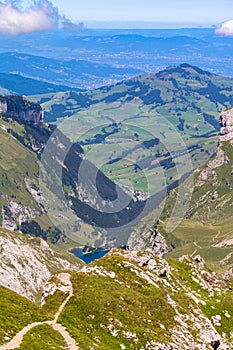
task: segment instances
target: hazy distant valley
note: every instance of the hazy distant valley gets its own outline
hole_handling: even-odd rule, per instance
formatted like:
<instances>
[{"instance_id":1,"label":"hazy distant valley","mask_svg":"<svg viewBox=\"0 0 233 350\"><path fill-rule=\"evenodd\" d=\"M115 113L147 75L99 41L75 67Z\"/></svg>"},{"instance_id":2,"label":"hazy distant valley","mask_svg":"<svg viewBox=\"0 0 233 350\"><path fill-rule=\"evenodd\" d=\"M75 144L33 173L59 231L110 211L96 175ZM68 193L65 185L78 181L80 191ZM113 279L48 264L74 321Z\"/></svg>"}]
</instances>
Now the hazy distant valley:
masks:
<instances>
[{"instance_id":1,"label":"hazy distant valley","mask_svg":"<svg viewBox=\"0 0 233 350\"><path fill-rule=\"evenodd\" d=\"M231 62L233 49L231 37L216 36L213 29L208 29L128 30L94 30L86 29L81 34L76 32L60 30L45 33L23 34L10 41L2 36L0 40L1 48L0 63L1 73L13 73L54 83L85 89L91 89L106 85L113 84L128 77L132 77L140 73L152 73L157 72L171 65L178 65L186 62L190 64L220 75L233 77L233 72ZM6 52L11 54L1 67L1 60L7 57ZM21 54L31 55L40 57L25 57Z\"/></svg>"}]
</instances>

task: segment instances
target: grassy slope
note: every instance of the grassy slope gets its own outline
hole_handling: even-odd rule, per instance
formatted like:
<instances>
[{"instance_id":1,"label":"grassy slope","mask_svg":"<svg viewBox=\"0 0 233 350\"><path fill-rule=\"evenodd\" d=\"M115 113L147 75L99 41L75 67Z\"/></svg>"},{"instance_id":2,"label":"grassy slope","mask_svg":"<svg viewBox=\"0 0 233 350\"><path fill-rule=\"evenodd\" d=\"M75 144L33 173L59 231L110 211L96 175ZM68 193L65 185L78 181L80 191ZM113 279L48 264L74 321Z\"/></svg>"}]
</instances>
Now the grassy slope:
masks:
<instances>
[{"instance_id":1,"label":"grassy slope","mask_svg":"<svg viewBox=\"0 0 233 350\"><path fill-rule=\"evenodd\" d=\"M28 190L28 188L39 190L39 162L37 153L33 151L32 146L39 149L47 141L49 133L49 127L42 124L35 126L27 123L25 124L19 121L5 116L0 116L0 136L1 140L0 155L0 213L2 213L1 207L4 205L8 206L8 200L19 204L29 209L30 211L41 215L43 211ZM43 229L48 229L52 224L49 220L44 218L44 225ZM0 226L2 222L0 216Z\"/></svg>"},{"instance_id":2,"label":"grassy slope","mask_svg":"<svg viewBox=\"0 0 233 350\"><path fill-rule=\"evenodd\" d=\"M135 264L129 265L126 258L112 255L100 260L89 266L98 266L104 272L111 273L113 277L101 275L94 272L79 273L73 277L73 281L75 289L75 294L61 315L59 322L65 325L83 350L94 346L97 349L109 349L118 348L122 343L127 349L131 348L138 349L145 348L146 344L154 341L166 344L171 341L173 329L176 323L175 318L176 313L171 305L167 301L169 294L176 303L178 312L184 315L188 315L198 308L188 294L188 290L193 293L206 303L204 307L200 304L200 311L209 318L219 312L223 316L223 310L228 310L233 317L232 296L227 287L220 297L216 292L211 298L206 290L192 279L193 270L185 264L172 260L168 260L173 269L170 279L160 278L156 286L146 282L143 276L148 273L146 268L139 268ZM225 317L220 330L229 336L232 326L231 321ZM189 330L194 337L198 336L191 323L187 322ZM126 337L127 332L136 335L131 337ZM217 303L218 297L223 304ZM153 272L149 276L153 279Z\"/></svg>"},{"instance_id":3,"label":"grassy slope","mask_svg":"<svg viewBox=\"0 0 233 350\"><path fill-rule=\"evenodd\" d=\"M21 345L18 349L21 350L45 350L49 349L58 350L67 349L66 343L65 343L63 338L60 334L60 333L52 329L50 326L46 325L42 325L34 328L25 336Z\"/></svg>"},{"instance_id":4,"label":"grassy slope","mask_svg":"<svg viewBox=\"0 0 233 350\"><path fill-rule=\"evenodd\" d=\"M174 251L169 253L170 256L177 258L185 254L199 254L203 256L207 263L211 265L216 270L221 271L233 266L233 254L232 250L233 242L232 219L233 192L232 188L233 184L232 173L233 160L232 153L232 145L228 142L223 142L222 147L229 160L229 164L225 164L213 170L218 174L216 178L209 177L207 181L203 182L202 185L195 185L192 199L185 217L187 218L174 230L173 235L182 243ZM163 215L169 217L176 198L176 192L174 189L167 198ZM204 168L198 170L194 175L195 184L200 181L198 179L200 173ZM164 225L161 225L162 232L164 232Z\"/></svg>"},{"instance_id":5,"label":"grassy slope","mask_svg":"<svg viewBox=\"0 0 233 350\"><path fill-rule=\"evenodd\" d=\"M37 158L35 154L21 144L4 130L0 127L0 140L1 138L0 157L1 161L0 168L0 193L8 196L11 200L26 206L31 206L37 208L36 202L33 199L27 190L25 182L25 178L30 178L32 182L37 183L37 175L38 169ZM18 130L19 133L24 132L22 127L13 121L11 127ZM8 128L9 124L2 120L0 120L0 126L4 128ZM1 204L6 204L2 195L0 199Z\"/></svg>"},{"instance_id":6,"label":"grassy slope","mask_svg":"<svg viewBox=\"0 0 233 350\"><path fill-rule=\"evenodd\" d=\"M17 332L30 323L46 320L47 315L42 313L38 306L31 302L27 299L22 297L15 293L3 287L0 287L1 298L0 309L0 344L3 343L4 337L12 338Z\"/></svg>"},{"instance_id":7,"label":"grassy slope","mask_svg":"<svg viewBox=\"0 0 233 350\"><path fill-rule=\"evenodd\" d=\"M141 267L129 257L129 253L119 252L110 254L88 266L85 272L72 273L72 281L74 289L74 295L65 307L58 321L67 328L68 332L75 338L81 349L85 350L91 348L109 350L120 348L120 343L127 349L140 349L153 346L153 342L167 344L174 340L173 330L178 328L181 332L188 331L197 344L201 344L201 340L193 318L197 317L196 321L204 324L203 318L197 315L201 314L210 319L217 314L222 316L221 325L215 327L220 334L225 333L226 339L230 339L230 334L232 330L233 302L231 290L233 284L219 280L206 269L198 266L189 258L185 264L172 259L168 259L170 267L166 267L167 276L159 276L156 270L148 270L147 266ZM0 324L1 333L0 342L3 342L4 335L11 337L27 323L51 319L56 309L65 297L61 292L47 299L45 307L41 309L27 300L4 288L0 289L3 302L1 303ZM60 349L64 346L62 338L48 326L43 325L33 329L25 336L20 349L26 349L30 344L30 349L36 350L49 348ZM138 259L146 256L154 260L158 267L162 261L149 253L139 252L135 257ZM178 325L177 314L187 325L185 329ZM225 316L226 310L231 317ZM193 299L199 300L198 305Z\"/></svg>"},{"instance_id":8,"label":"grassy slope","mask_svg":"<svg viewBox=\"0 0 233 350\"><path fill-rule=\"evenodd\" d=\"M0 286L1 299L0 308L0 345L12 339L20 330L29 324L36 322L41 322L49 320L53 320L54 316L62 302L65 298L65 294L61 292L56 292L53 296L49 296L46 300L46 304L42 308L27 299L8 289ZM34 350L39 349L48 349L48 345L55 346L57 350L61 348L58 346L64 346L63 340L60 336L60 334L56 332L46 325L42 325L32 329L27 335L26 335L20 348L24 349L28 349L31 342L33 347L29 347ZM37 338L32 334L37 334ZM40 341L42 346L39 348Z\"/></svg>"},{"instance_id":9,"label":"grassy slope","mask_svg":"<svg viewBox=\"0 0 233 350\"><path fill-rule=\"evenodd\" d=\"M128 269L119 268L118 266L123 260L112 256L111 260L106 258L102 265L109 271L117 273L116 277L121 283L116 282L110 278L81 273L73 277L73 281L75 289L75 296L67 306L64 311L59 321L67 327L82 349L86 349L92 346L96 336L100 341L99 349L111 349L118 348L121 342L129 349L133 340L126 340L123 334L123 330L132 333L136 332L140 340L138 346L146 343L150 339L154 339L165 342L170 339L159 326L160 322L168 329L175 325L174 318L174 312L167 302L166 297L162 289L158 289L148 284L141 288L145 282L140 278L135 278L135 275ZM112 336L107 326L112 324L113 329L117 329L122 328L117 337ZM148 318L152 321L149 327L147 321Z\"/></svg>"},{"instance_id":10,"label":"grassy slope","mask_svg":"<svg viewBox=\"0 0 233 350\"><path fill-rule=\"evenodd\" d=\"M217 245L223 241L232 239L232 219L226 219L216 223L215 224L201 223L197 221L188 220L184 220L172 233L180 242L179 246L174 250L168 253L167 256L172 257L176 259L186 254L193 255L198 254L202 256L210 267L216 271L221 272L233 266L233 258L232 245L227 246L227 245L221 247Z\"/></svg>"}]
</instances>

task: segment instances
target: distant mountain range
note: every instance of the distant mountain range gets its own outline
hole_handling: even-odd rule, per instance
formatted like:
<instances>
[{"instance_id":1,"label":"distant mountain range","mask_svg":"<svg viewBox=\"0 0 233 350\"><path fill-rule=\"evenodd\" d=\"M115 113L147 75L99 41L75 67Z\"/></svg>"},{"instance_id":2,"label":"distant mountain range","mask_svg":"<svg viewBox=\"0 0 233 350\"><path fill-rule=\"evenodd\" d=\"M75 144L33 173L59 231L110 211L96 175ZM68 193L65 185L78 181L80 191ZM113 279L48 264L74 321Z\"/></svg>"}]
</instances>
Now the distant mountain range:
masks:
<instances>
[{"instance_id":1,"label":"distant mountain range","mask_svg":"<svg viewBox=\"0 0 233 350\"><path fill-rule=\"evenodd\" d=\"M69 86L54 84L30 78L27 78L21 75L15 74L0 73L0 90L1 94L7 95L11 94L26 95L34 94L32 95L42 94L53 93L61 91L74 90L80 90L78 89L73 89Z\"/></svg>"},{"instance_id":2,"label":"distant mountain range","mask_svg":"<svg viewBox=\"0 0 233 350\"><path fill-rule=\"evenodd\" d=\"M160 109L164 111L169 119L172 115L179 117L185 114L187 119L187 114L192 113L199 114L201 119L206 117L206 121L214 130L218 129L218 114L223 106L227 107L233 104L232 89L232 79L219 76L212 74L197 67L185 63L178 66L174 66L168 67L164 70L154 74L142 75L124 81L111 86L106 86L96 90L60 95L60 100L58 95L38 97L38 101L43 104L45 111L45 117L47 121L54 121L58 118L69 116L78 112L84 108L89 108L95 105L106 104L111 107L113 103L131 103L139 106L139 110L146 106L149 110L155 110L158 114ZM63 113L55 110L63 105ZM208 116L204 116L207 112L212 113ZM62 101L60 106L58 101ZM185 129L180 131L187 132ZM179 120L183 118L176 118Z\"/></svg>"},{"instance_id":3,"label":"distant mountain range","mask_svg":"<svg viewBox=\"0 0 233 350\"><path fill-rule=\"evenodd\" d=\"M71 31L57 30L44 33L25 34L18 37L9 39L3 36L0 39L1 52L13 52L51 58L55 60L83 60L99 66L107 65L110 70L113 69L113 74L117 74L114 68L123 68L126 75L131 76L130 69L140 70L144 72L154 72L159 71L170 65L177 65L183 62L187 62L217 74L233 77L232 61L233 43L231 37L215 35L215 28L185 28L183 29L159 29L155 30L151 29L145 30L141 29L129 30L124 29L120 30L107 30L103 29L95 30L86 29L81 33ZM82 75L84 79L82 89L86 86L98 87L102 85L106 85L106 80L104 76L100 79L98 74L96 74L96 82L90 77ZM107 77L107 81L116 82L113 75L111 79ZM116 77L118 81L124 78L121 74ZM84 73L89 73L86 70L87 66L83 65ZM67 85L67 81L65 81L59 83ZM93 67L91 65L89 69L91 73ZM75 87L80 87L81 80L77 82L80 84ZM108 70L104 70L108 77ZM40 73L43 75L43 69Z\"/></svg>"}]
</instances>

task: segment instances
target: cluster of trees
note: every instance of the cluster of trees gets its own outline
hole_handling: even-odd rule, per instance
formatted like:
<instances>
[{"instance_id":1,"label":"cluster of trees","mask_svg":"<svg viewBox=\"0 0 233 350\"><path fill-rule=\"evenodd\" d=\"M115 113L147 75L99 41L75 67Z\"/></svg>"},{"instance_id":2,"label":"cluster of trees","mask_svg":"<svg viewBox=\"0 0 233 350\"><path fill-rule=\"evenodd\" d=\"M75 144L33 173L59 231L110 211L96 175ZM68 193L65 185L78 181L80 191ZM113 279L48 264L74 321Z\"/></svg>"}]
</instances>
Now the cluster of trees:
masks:
<instances>
[{"instance_id":1,"label":"cluster of trees","mask_svg":"<svg viewBox=\"0 0 233 350\"><path fill-rule=\"evenodd\" d=\"M47 230L43 230L40 226L36 221L26 221L21 224L20 229L21 230L23 234L30 234L34 236L39 237L45 240L49 240L52 244L56 244L60 239L64 238L64 235L58 228L50 226Z\"/></svg>"}]
</instances>

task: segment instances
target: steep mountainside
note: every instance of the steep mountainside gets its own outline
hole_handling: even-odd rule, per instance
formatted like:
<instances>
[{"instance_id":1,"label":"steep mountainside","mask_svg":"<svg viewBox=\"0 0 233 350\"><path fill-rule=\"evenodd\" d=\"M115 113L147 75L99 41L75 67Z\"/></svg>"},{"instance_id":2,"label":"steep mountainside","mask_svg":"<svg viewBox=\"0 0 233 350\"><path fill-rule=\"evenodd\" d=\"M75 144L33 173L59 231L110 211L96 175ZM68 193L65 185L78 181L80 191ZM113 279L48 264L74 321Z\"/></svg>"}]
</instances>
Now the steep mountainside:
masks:
<instances>
[{"instance_id":1,"label":"steep mountainside","mask_svg":"<svg viewBox=\"0 0 233 350\"><path fill-rule=\"evenodd\" d=\"M31 348L40 342L40 350L48 349L48 345L52 342L61 341L59 334L55 336L54 329L63 336L69 349L124 349L162 349L179 350L183 349L222 350L231 349L233 345L232 330L233 305L232 294L232 276L229 274L223 278L219 277L206 268L205 263L199 255L194 258L186 256L180 261L160 259L147 252L125 252L118 250L84 268L79 273L64 273L56 275L44 288L42 301L43 307L40 311L30 304L23 303L24 309L32 311L33 317L29 318L24 317L19 325L13 327L7 326L10 317L14 319L16 311L14 301L10 306L11 315L3 309L0 314L4 315L4 319L0 319L0 326L4 331L1 336L0 342L10 345L1 346L1 350L17 348L24 349L30 344ZM7 305L7 290L3 290L4 305ZM64 343L49 345L56 349L61 349ZM28 324L28 326L9 343L18 331ZM37 321L41 323L32 323Z\"/></svg>"},{"instance_id":2,"label":"steep mountainside","mask_svg":"<svg viewBox=\"0 0 233 350\"><path fill-rule=\"evenodd\" d=\"M217 148L216 156L208 162L206 166L198 172L196 174L197 181L195 186L193 202L188 213L190 217L206 222L215 222L232 216L233 194L233 135L233 108L229 108L221 113L220 118L220 127L221 125L218 149Z\"/></svg>"},{"instance_id":3,"label":"steep mountainside","mask_svg":"<svg viewBox=\"0 0 233 350\"><path fill-rule=\"evenodd\" d=\"M28 100L25 96L9 95L5 96L0 96L0 113L1 115L5 115L7 117L12 117L26 122L30 122L35 124L38 123L43 120L43 114L41 106Z\"/></svg>"},{"instance_id":4,"label":"steep mountainside","mask_svg":"<svg viewBox=\"0 0 233 350\"><path fill-rule=\"evenodd\" d=\"M44 285L51 277L54 273L60 270L69 270L78 271L83 264L79 259L68 253L61 254L56 252L42 239L32 237L21 233L13 232L0 228L0 285L6 287L31 300L36 301L39 293Z\"/></svg>"},{"instance_id":5,"label":"steep mountainside","mask_svg":"<svg viewBox=\"0 0 233 350\"><path fill-rule=\"evenodd\" d=\"M27 116L21 115L24 110L24 98L13 97L14 102L9 110L8 98L2 98L2 115L0 119L0 130L2 146L0 150L1 159L0 172L2 180L0 184L1 192L0 202L1 208L1 225L9 229L20 228L24 233L28 233L48 239L55 243L68 233L74 232L74 238L78 237L78 242L84 244L90 241L99 239L97 226L106 228L118 225L122 222L128 222L140 210L141 204L134 201L90 162L84 159L82 147L78 144L73 143L54 126L38 122L38 118L29 122ZM39 169L46 169L47 173L46 178L46 187L49 192L44 204L39 181ZM128 209L121 210L113 217L108 210L112 208L112 202L119 197L124 202L129 204ZM45 206L46 200L52 200L52 209L55 202L59 207L48 218L47 212L51 207L49 201ZM43 162L41 162L41 155L48 141L53 148L52 153L48 150L43 157ZM53 223L59 217L61 226L66 222L68 226L59 228L59 222ZM78 173L81 166L84 170L83 177ZM71 211L67 214L67 202L71 207ZM41 106L31 104L40 110L38 116L41 112ZM62 188L58 187L59 181L62 181ZM87 237L88 233L93 233L93 237ZM65 199L61 197L64 189ZM23 102L22 106L17 102ZM96 205L96 209L91 208ZM63 219L67 215L67 220ZM53 227L57 224L58 228Z\"/></svg>"},{"instance_id":6,"label":"steep mountainside","mask_svg":"<svg viewBox=\"0 0 233 350\"><path fill-rule=\"evenodd\" d=\"M45 94L58 92L60 91L79 90L63 84L54 84L34 79L25 77L17 74L0 73L0 93L5 95L10 94L28 95L35 94Z\"/></svg>"},{"instance_id":7,"label":"steep mountainside","mask_svg":"<svg viewBox=\"0 0 233 350\"><path fill-rule=\"evenodd\" d=\"M232 224L233 186L232 170L233 168L233 132L233 108L229 108L220 113L220 134L218 147L215 156L210 159L206 165L196 170L194 174L194 182L193 195L188 209L185 215L185 219L176 229L173 233L173 238L177 238L176 249L169 253L169 255L177 258L184 254L201 254L208 263L216 270L225 270L233 266L233 254L232 249L233 245ZM165 220L165 225L161 223L161 231L165 233L166 220L171 214L175 201L179 202L176 190L172 190L168 195L165 206L163 216ZM188 179L183 185L185 191L191 186Z\"/></svg>"},{"instance_id":8,"label":"steep mountainside","mask_svg":"<svg viewBox=\"0 0 233 350\"><path fill-rule=\"evenodd\" d=\"M1 210L0 223L5 227L11 229L16 229L17 224L39 215L43 211L36 196L36 185L38 181L37 175L38 171L38 160L36 154L13 137L12 132L15 130L22 139L28 137L30 142L29 135L25 136L26 130L23 125L16 122L10 119L10 121L1 118L0 121L1 128L0 129L1 144L0 153L1 158L0 169L0 174L1 178L0 185L0 190L1 194L0 198ZM33 191L35 192L34 196L30 195Z\"/></svg>"}]
</instances>

